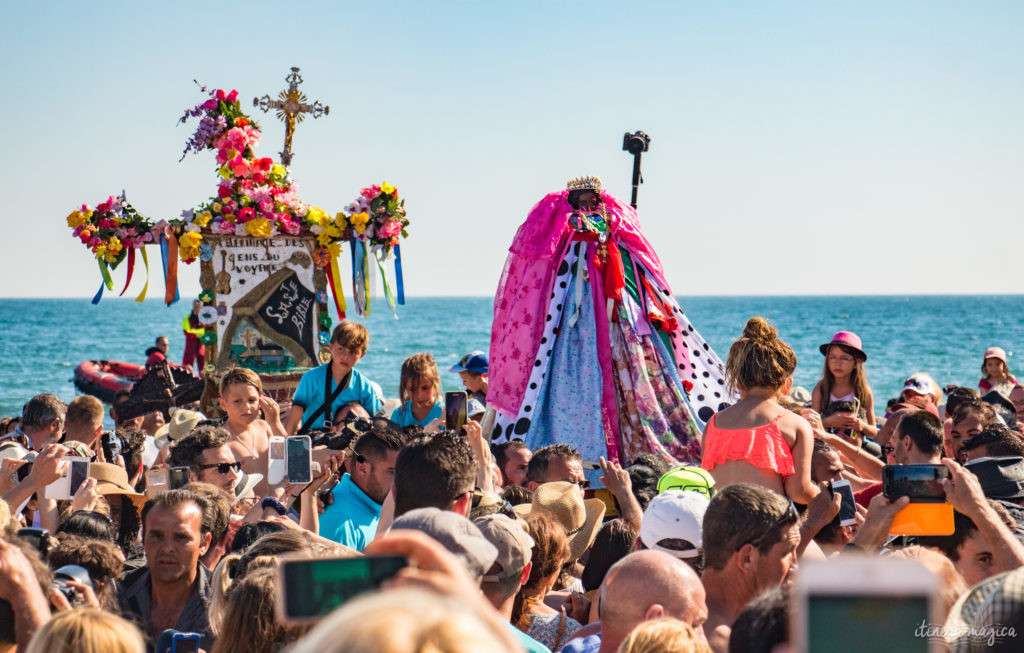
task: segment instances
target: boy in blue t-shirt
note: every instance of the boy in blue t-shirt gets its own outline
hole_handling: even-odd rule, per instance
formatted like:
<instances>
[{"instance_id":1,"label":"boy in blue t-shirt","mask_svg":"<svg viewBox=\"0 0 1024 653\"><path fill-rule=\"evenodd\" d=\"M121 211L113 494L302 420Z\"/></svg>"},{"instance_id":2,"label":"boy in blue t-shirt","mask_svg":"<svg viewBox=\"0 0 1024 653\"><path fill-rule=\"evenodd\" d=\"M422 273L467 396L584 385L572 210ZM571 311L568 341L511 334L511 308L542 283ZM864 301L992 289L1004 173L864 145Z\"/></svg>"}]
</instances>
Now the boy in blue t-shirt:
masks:
<instances>
[{"instance_id":1,"label":"boy in blue t-shirt","mask_svg":"<svg viewBox=\"0 0 1024 653\"><path fill-rule=\"evenodd\" d=\"M331 419L342 405L355 401L360 403L371 416L381 412L383 403L374 386L367 378L353 368L366 353L369 337L367 329L361 324L344 320L333 331L330 346L331 362L309 370L302 376L292 401L292 406L285 424L287 432L294 435L299 429L324 428L326 419ZM326 398L330 398L330 405L321 411Z\"/></svg>"}]
</instances>

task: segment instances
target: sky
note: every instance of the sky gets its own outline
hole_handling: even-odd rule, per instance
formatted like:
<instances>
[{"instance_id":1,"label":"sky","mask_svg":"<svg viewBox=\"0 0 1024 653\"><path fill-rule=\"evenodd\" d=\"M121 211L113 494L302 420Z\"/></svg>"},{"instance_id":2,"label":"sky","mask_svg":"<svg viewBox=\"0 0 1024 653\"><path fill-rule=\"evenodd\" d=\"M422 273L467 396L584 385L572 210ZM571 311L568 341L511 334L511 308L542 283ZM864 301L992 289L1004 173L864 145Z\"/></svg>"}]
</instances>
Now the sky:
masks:
<instances>
[{"instance_id":1,"label":"sky","mask_svg":"<svg viewBox=\"0 0 1024 653\"><path fill-rule=\"evenodd\" d=\"M94 205L123 189L138 211L154 219L175 217L215 192L213 153L178 158L195 124L176 125L184 110L205 99L193 82L238 91L244 101L283 90L290 66L300 66L306 96L330 106L330 115L298 125L291 168L304 201L338 212L366 185L388 180L404 195L411 225L403 250L407 294L420 296L493 295L514 232L534 203L578 175L597 175L618 197L629 197L632 157L621 150L623 132L643 130L652 137L639 196L639 217L678 295L915 294L1020 293L1017 255L1024 229L1024 4L1012 2L574 2L434 2L4 3L0 13L0 55L6 64L0 88L0 189L4 198L0 297L88 297L101 282L96 263L65 225L65 216L82 202ZM252 110L264 129L258 155L278 157L285 129L275 116ZM198 294L198 263L182 271L182 295Z\"/></svg>"}]
</instances>

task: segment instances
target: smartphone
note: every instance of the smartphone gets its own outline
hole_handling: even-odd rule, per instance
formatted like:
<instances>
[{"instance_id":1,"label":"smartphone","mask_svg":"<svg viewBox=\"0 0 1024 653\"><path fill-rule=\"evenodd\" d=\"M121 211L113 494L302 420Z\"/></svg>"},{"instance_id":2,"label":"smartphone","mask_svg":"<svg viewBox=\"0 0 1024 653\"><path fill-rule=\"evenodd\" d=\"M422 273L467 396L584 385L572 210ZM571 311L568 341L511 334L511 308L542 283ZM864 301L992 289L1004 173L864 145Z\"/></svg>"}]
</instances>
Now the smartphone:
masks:
<instances>
[{"instance_id":1,"label":"smartphone","mask_svg":"<svg viewBox=\"0 0 1024 653\"><path fill-rule=\"evenodd\" d=\"M941 607L938 578L918 561L891 559L874 556L852 556L826 560L806 560L801 562L792 593L790 641L795 651L842 653L857 651L897 651L915 653L929 653L943 650L941 639L920 636L920 624L944 624L946 619Z\"/></svg>"},{"instance_id":2,"label":"smartphone","mask_svg":"<svg viewBox=\"0 0 1024 653\"><path fill-rule=\"evenodd\" d=\"M64 460L69 462L68 468L62 476L52 483L46 486L43 496L48 499L65 500L71 499L85 480L89 477L89 459L82 457L65 457Z\"/></svg>"},{"instance_id":3,"label":"smartphone","mask_svg":"<svg viewBox=\"0 0 1024 653\"><path fill-rule=\"evenodd\" d=\"M169 490L169 468L158 468L146 471L146 493L147 498L152 498L156 496L160 493Z\"/></svg>"},{"instance_id":4,"label":"smartphone","mask_svg":"<svg viewBox=\"0 0 1024 653\"><path fill-rule=\"evenodd\" d=\"M171 467L169 470L169 489L178 489L189 483L191 480L190 468L183 466L179 467Z\"/></svg>"},{"instance_id":5,"label":"smartphone","mask_svg":"<svg viewBox=\"0 0 1024 653\"><path fill-rule=\"evenodd\" d=\"M278 613L282 621L293 623L306 623L313 622L326 615L355 595L377 588L409 564L407 558L400 556L366 556L357 558L295 558L282 560L279 566L279 579L277 597Z\"/></svg>"},{"instance_id":6,"label":"smartphone","mask_svg":"<svg viewBox=\"0 0 1024 653\"><path fill-rule=\"evenodd\" d=\"M946 501L946 497L941 480L950 478L949 470L943 464L913 464L911 465L886 465L883 469L883 495L891 501L903 496L910 497L911 502L930 503L941 503Z\"/></svg>"},{"instance_id":7,"label":"smartphone","mask_svg":"<svg viewBox=\"0 0 1024 653\"><path fill-rule=\"evenodd\" d=\"M833 481L830 485L833 494L838 493L842 496L839 518L841 526L851 526L857 523L856 516L857 512L855 498L850 481L842 479L837 481Z\"/></svg>"},{"instance_id":8,"label":"smartphone","mask_svg":"<svg viewBox=\"0 0 1024 653\"><path fill-rule=\"evenodd\" d=\"M267 481L269 485L274 486L279 485L284 478L286 473L285 460L285 438L280 436L271 436L269 440L268 465Z\"/></svg>"},{"instance_id":9,"label":"smartphone","mask_svg":"<svg viewBox=\"0 0 1024 653\"><path fill-rule=\"evenodd\" d=\"M466 392L445 392L445 430L456 432L464 427L468 418L468 396Z\"/></svg>"},{"instance_id":10,"label":"smartphone","mask_svg":"<svg viewBox=\"0 0 1024 653\"><path fill-rule=\"evenodd\" d=\"M198 633L184 633L180 632L174 634L171 642L170 653L198 653L202 636Z\"/></svg>"},{"instance_id":11,"label":"smartphone","mask_svg":"<svg viewBox=\"0 0 1024 653\"><path fill-rule=\"evenodd\" d=\"M601 500L604 504L606 508L605 515L605 520L619 516L618 506L614 496L607 488L593 488L584 491L584 499L596 498Z\"/></svg>"},{"instance_id":12,"label":"smartphone","mask_svg":"<svg viewBox=\"0 0 1024 653\"><path fill-rule=\"evenodd\" d=\"M312 482L312 460L311 456L312 448L310 436L292 436L287 438L286 445L286 467L289 484L305 484Z\"/></svg>"}]
</instances>

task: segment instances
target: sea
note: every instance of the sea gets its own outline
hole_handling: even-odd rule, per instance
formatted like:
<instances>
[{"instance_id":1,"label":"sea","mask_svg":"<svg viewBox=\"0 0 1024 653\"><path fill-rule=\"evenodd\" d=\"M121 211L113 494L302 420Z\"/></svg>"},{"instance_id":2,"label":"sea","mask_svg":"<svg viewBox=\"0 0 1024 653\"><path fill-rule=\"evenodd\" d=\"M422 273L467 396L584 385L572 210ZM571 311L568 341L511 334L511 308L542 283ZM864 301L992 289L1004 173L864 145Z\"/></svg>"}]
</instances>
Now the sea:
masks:
<instances>
[{"instance_id":1,"label":"sea","mask_svg":"<svg viewBox=\"0 0 1024 653\"><path fill-rule=\"evenodd\" d=\"M1024 345L1024 295L1003 296L708 296L678 297L684 313L722 359L750 316L763 316L772 322L799 357L794 384L812 389L822 373L824 359L818 348L840 329L857 332L868 355L867 370L877 406L884 406L886 399L898 395L906 378L917 371L930 373L941 386L952 383L977 387L984 349L995 344L1008 351L1011 370L1019 379L1024 372L1024 364L1014 356L1018 342ZM36 394L48 391L69 402L77 393L72 381L74 367L83 360L96 359L143 363L146 350L160 334L170 339L170 360L180 360L184 345L181 323L191 304L183 301L168 307L157 301L138 303L125 299L105 299L95 306L87 299L0 299L0 416L19 415L24 402ZM429 350L438 361L445 391L462 388L458 375L447 371L466 352L488 349L492 318L493 297L413 297L393 315L381 299L375 302L368 318L349 317L364 322L370 333L369 351L357 368L382 386L387 396L396 397L402 361L411 354Z\"/></svg>"}]
</instances>

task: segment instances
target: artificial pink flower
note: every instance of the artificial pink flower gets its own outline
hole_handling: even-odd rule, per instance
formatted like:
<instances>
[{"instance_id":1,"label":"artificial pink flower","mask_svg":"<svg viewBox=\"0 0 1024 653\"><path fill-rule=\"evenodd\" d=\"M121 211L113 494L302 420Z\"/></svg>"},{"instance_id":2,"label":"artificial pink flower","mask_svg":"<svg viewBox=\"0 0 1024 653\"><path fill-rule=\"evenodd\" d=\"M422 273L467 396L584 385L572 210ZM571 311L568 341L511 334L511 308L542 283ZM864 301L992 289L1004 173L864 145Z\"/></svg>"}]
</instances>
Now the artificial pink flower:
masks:
<instances>
[{"instance_id":1,"label":"artificial pink flower","mask_svg":"<svg viewBox=\"0 0 1024 653\"><path fill-rule=\"evenodd\" d=\"M229 166L231 170L236 177L243 177L249 174L249 166L247 161L240 155L234 158L230 163Z\"/></svg>"},{"instance_id":2,"label":"artificial pink flower","mask_svg":"<svg viewBox=\"0 0 1024 653\"><path fill-rule=\"evenodd\" d=\"M265 173L270 172L271 168L273 164L273 160L269 157L263 157L255 160L255 168L259 171Z\"/></svg>"},{"instance_id":3,"label":"artificial pink flower","mask_svg":"<svg viewBox=\"0 0 1024 653\"><path fill-rule=\"evenodd\" d=\"M381 191L380 186L376 185L371 186L361 190L361 195L368 199L372 199L376 197Z\"/></svg>"},{"instance_id":4,"label":"artificial pink flower","mask_svg":"<svg viewBox=\"0 0 1024 653\"><path fill-rule=\"evenodd\" d=\"M232 196L232 189L230 185L223 184L218 186L218 196L221 200Z\"/></svg>"},{"instance_id":5,"label":"artificial pink flower","mask_svg":"<svg viewBox=\"0 0 1024 653\"><path fill-rule=\"evenodd\" d=\"M245 207L238 211L238 222L246 222L252 220L255 216L255 212L252 207Z\"/></svg>"},{"instance_id":6,"label":"artificial pink flower","mask_svg":"<svg viewBox=\"0 0 1024 653\"><path fill-rule=\"evenodd\" d=\"M227 94L226 98L226 102L233 103L237 101L238 94L237 90L233 90Z\"/></svg>"},{"instance_id":7,"label":"artificial pink flower","mask_svg":"<svg viewBox=\"0 0 1024 653\"><path fill-rule=\"evenodd\" d=\"M225 100L226 96L225 92L221 89L216 89L215 94L216 100L221 101Z\"/></svg>"},{"instance_id":8,"label":"artificial pink flower","mask_svg":"<svg viewBox=\"0 0 1024 653\"><path fill-rule=\"evenodd\" d=\"M235 225L227 220L220 220L215 223L214 228L217 231L224 234L234 234L235 230Z\"/></svg>"},{"instance_id":9,"label":"artificial pink flower","mask_svg":"<svg viewBox=\"0 0 1024 653\"><path fill-rule=\"evenodd\" d=\"M297 222L291 219L282 213L281 216L277 221L283 231L288 234L294 236L299 234L301 230L301 225Z\"/></svg>"},{"instance_id":10,"label":"artificial pink flower","mask_svg":"<svg viewBox=\"0 0 1024 653\"><path fill-rule=\"evenodd\" d=\"M258 184L263 183L266 179L263 174L259 172L255 172L252 177L253 182Z\"/></svg>"},{"instance_id":11,"label":"artificial pink flower","mask_svg":"<svg viewBox=\"0 0 1024 653\"><path fill-rule=\"evenodd\" d=\"M402 226L400 221L396 219L393 219L385 224L377 228L376 233L377 237L382 238L393 238L397 236L401 233Z\"/></svg>"},{"instance_id":12,"label":"artificial pink flower","mask_svg":"<svg viewBox=\"0 0 1024 653\"><path fill-rule=\"evenodd\" d=\"M261 202L259 207L262 212L266 214L273 213L274 207L274 203L270 200L265 200Z\"/></svg>"},{"instance_id":13,"label":"artificial pink flower","mask_svg":"<svg viewBox=\"0 0 1024 653\"><path fill-rule=\"evenodd\" d=\"M203 108L208 111L216 110L218 104L217 100L211 98L203 103Z\"/></svg>"}]
</instances>

